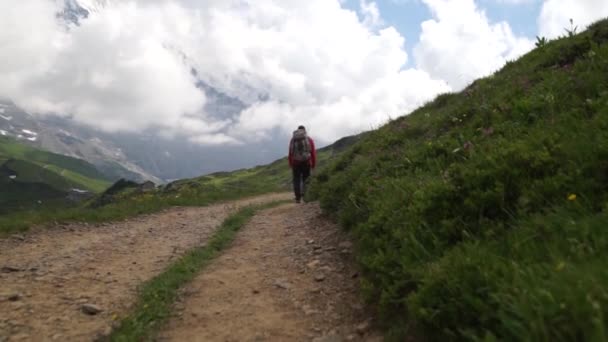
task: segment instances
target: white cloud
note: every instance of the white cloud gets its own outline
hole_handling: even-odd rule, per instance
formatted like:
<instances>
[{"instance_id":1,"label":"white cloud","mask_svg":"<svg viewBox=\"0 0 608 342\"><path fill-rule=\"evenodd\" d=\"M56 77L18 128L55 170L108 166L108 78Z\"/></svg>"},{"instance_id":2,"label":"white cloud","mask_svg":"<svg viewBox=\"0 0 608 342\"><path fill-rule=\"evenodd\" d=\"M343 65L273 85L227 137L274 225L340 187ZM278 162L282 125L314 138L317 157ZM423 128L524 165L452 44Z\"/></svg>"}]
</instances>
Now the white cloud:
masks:
<instances>
[{"instance_id":1,"label":"white cloud","mask_svg":"<svg viewBox=\"0 0 608 342\"><path fill-rule=\"evenodd\" d=\"M383 24L381 17L380 12L376 3L374 2L369 2L366 0L360 0L360 6L361 12L364 17L364 24L369 27L372 28L378 27Z\"/></svg>"},{"instance_id":2,"label":"white cloud","mask_svg":"<svg viewBox=\"0 0 608 342\"><path fill-rule=\"evenodd\" d=\"M532 3L537 2L542 0L493 0L499 3L502 3L512 5L518 5L528 3Z\"/></svg>"},{"instance_id":3,"label":"white cloud","mask_svg":"<svg viewBox=\"0 0 608 342\"><path fill-rule=\"evenodd\" d=\"M267 139L276 131L289 132L299 123L307 123L321 141L328 142L347 134L362 130L409 111L438 93L450 89L445 82L432 79L424 70L402 70L407 60L403 38L394 28L382 27L382 19L375 2L360 0L363 17L343 8L339 0L246 0L238 1L208 0L204 2L192 0L86 0L86 5L93 13L78 26L67 28L56 20L60 0L24 0L0 4L0 22L4 23L0 36L0 78L12 81L0 83L0 96L8 97L31 112L71 115L75 120L110 131L121 130L133 131L156 128L164 135L186 134L193 141L206 144L235 143L239 141ZM226 118L203 112L205 94L195 86L192 67L203 81L230 96L240 99L247 107L239 116Z\"/></svg>"},{"instance_id":4,"label":"white cloud","mask_svg":"<svg viewBox=\"0 0 608 342\"><path fill-rule=\"evenodd\" d=\"M573 19L574 25L578 27L578 32L584 30L586 26L600 19L608 17L608 1L604 0L546 0L543 5L538 22L539 26L540 35L550 38L554 38L566 34L565 29L570 29L570 24L569 20Z\"/></svg>"},{"instance_id":5,"label":"white cloud","mask_svg":"<svg viewBox=\"0 0 608 342\"><path fill-rule=\"evenodd\" d=\"M0 94L7 96L29 111L41 113L53 112L63 115L73 115L80 122L109 131L121 130L136 131L153 126L174 126L180 122L184 115L198 112L205 101L204 94L198 89L188 67L179 56L166 48L163 28L161 22L171 16L171 8L138 7L133 3L109 7L83 21L81 26L68 29L57 21L56 14L61 8L55 3L45 0L27 0L18 4L0 6L1 22L12 20L8 26L10 34L0 33L2 41L0 60L4 62L0 74L4 78L13 81L0 83Z\"/></svg>"},{"instance_id":6,"label":"white cloud","mask_svg":"<svg viewBox=\"0 0 608 342\"><path fill-rule=\"evenodd\" d=\"M514 34L507 22L490 23L484 12L478 8L473 0L423 0L433 14L434 18L423 22L420 41L414 50L417 66L428 73L433 77L444 79L454 88L461 89L476 78L488 75L500 68L509 60L515 59L528 51L534 46L532 41L524 37L519 37Z\"/></svg>"}]
</instances>

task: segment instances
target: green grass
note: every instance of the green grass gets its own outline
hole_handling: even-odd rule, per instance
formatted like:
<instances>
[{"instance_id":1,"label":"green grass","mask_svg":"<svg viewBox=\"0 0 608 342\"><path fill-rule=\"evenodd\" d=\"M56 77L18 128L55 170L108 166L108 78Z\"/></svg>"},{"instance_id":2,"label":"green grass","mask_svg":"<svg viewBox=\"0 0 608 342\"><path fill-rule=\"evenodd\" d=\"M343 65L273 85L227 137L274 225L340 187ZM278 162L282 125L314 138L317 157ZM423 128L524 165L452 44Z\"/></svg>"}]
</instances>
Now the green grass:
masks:
<instances>
[{"instance_id":1,"label":"green grass","mask_svg":"<svg viewBox=\"0 0 608 342\"><path fill-rule=\"evenodd\" d=\"M0 137L0 160L5 159L18 159L37 164L41 166L50 165L55 167L59 170L69 170L76 174L82 175L88 179L95 179L109 182L109 179L99 172L94 166L83 160L53 153L37 149L20 143L10 138L4 137Z\"/></svg>"},{"instance_id":2,"label":"green grass","mask_svg":"<svg viewBox=\"0 0 608 342\"><path fill-rule=\"evenodd\" d=\"M592 25L587 32L547 43L489 77L478 80L458 94L444 94L412 113L368 134L316 176L311 190L325 211L331 213L357 239L357 256L362 268L362 281L367 298L378 306L389 340L401 340L412 333L425 340L602 341L607 339L608 319L608 166L608 76L608 19Z\"/></svg>"},{"instance_id":3,"label":"green grass","mask_svg":"<svg viewBox=\"0 0 608 342\"><path fill-rule=\"evenodd\" d=\"M2 216L18 211L29 210L56 210L69 204L67 200L68 193L74 188L99 193L106 189L111 184L94 166L82 160L47 152L33 148L6 137L0 137L0 185L2 189L0 196L0 221L7 219ZM9 179L10 175L17 175L16 179ZM4 230L0 226L0 233Z\"/></svg>"},{"instance_id":4,"label":"green grass","mask_svg":"<svg viewBox=\"0 0 608 342\"><path fill-rule=\"evenodd\" d=\"M120 326L111 334L109 341L139 341L149 339L169 316L171 312L171 307L175 300L179 289L187 283L193 280L199 272L205 268L216 256L232 242L236 234L258 211L274 207L286 203L282 201L244 208L228 217L210 239L206 245L195 248L186 254L162 273L143 285L140 291L135 309L125 318L121 322Z\"/></svg>"}]
</instances>

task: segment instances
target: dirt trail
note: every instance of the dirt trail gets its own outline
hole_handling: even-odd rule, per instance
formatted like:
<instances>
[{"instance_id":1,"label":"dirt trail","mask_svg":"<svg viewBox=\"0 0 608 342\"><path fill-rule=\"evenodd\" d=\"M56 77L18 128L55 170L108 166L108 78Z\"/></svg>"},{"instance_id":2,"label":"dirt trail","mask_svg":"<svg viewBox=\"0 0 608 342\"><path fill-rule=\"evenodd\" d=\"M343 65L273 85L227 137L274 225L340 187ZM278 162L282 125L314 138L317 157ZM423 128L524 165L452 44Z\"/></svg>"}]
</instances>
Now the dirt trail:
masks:
<instances>
[{"instance_id":1,"label":"dirt trail","mask_svg":"<svg viewBox=\"0 0 608 342\"><path fill-rule=\"evenodd\" d=\"M265 211L257 215L237 236L233 244L181 292L181 298L174 308L173 315L158 337L160 341L311 341L325 342L348 341L380 341L381 337L371 330L370 317L361 303L358 293L358 275L351 261L352 245L337 227L323 219L319 207L314 204L287 205Z\"/></svg>"},{"instance_id":2,"label":"dirt trail","mask_svg":"<svg viewBox=\"0 0 608 342\"><path fill-rule=\"evenodd\" d=\"M143 216L118 223L95 225L67 225L62 228L35 232L22 237L0 240L0 341L89 341L108 334L116 320L125 314L134 303L138 286L163 270L176 258L191 248L203 244L226 217L238 207L250 204L291 198L289 194L275 194L224 204L200 208L175 208L156 214ZM92 304L104 311L94 316L87 315L81 311L84 304Z\"/></svg>"}]
</instances>

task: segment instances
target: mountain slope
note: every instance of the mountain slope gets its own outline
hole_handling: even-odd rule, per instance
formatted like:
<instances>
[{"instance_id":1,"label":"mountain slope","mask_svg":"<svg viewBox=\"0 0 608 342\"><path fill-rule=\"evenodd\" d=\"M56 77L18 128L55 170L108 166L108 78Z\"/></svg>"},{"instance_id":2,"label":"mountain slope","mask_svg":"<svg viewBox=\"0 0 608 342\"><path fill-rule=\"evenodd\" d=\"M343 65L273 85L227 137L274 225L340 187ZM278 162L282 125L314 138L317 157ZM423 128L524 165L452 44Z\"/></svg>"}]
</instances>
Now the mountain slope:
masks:
<instances>
[{"instance_id":1,"label":"mountain slope","mask_svg":"<svg viewBox=\"0 0 608 342\"><path fill-rule=\"evenodd\" d=\"M110 180L90 164L82 160L68 157L36 149L22 144L10 138L0 137L0 185L3 189L0 193L0 203L5 211L14 209L24 206L29 207L35 203L41 203L48 200L61 202L66 200L67 195L71 192L81 192L85 191L98 192L102 191L110 185Z\"/></svg>"},{"instance_id":2,"label":"mountain slope","mask_svg":"<svg viewBox=\"0 0 608 342\"><path fill-rule=\"evenodd\" d=\"M137 165L128 158L121 148L115 146L113 142L94 130L77 125L68 119L50 116L33 116L10 103L0 103L0 136L13 138L24 144L70 157L85 160L100 169L113 180L124 178L132 179L137 181L150 180L160 184L162 181Z\"/></svg>"},{"instance_id":3,"label":"mountain slope","mask_svg":"<svg viewBox=\"0 0 608 342\"><path fill-rule=\"evenodd\" d=\"M351 230L358 241L358 256L364 271L363 284L369 299L377 303L395 340L403 340L405 336L420 335L426 340L513 340L543 341L566 340L606 340L608 309L608 229L608 55L608 19L594 24L586 32L543 45L489 77L475 82L459 94L445 94L408 116L396 120L365 137L317 177L313 188L324 209L337 217L343 226Z\"/></svg>"}]
</instances>

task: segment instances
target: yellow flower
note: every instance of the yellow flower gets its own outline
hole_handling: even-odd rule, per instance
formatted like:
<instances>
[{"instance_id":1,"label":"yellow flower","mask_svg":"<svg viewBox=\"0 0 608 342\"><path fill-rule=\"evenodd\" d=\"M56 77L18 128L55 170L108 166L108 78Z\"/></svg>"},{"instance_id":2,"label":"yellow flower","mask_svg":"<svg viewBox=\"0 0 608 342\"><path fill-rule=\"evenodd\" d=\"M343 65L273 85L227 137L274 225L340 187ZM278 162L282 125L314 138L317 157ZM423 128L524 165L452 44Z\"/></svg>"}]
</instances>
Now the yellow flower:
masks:
<instances>
[{"instance_id":1,"label":"yellow flower","mask_svg":"<svg viewBox=\"0 0 608 342\"><path fill-rule=\"evenodd\" d=\"M575 201L577 199L577 195L575 194L571 194L568 196L568 200L571 201Z\"/></svg>"}]
</instances>

